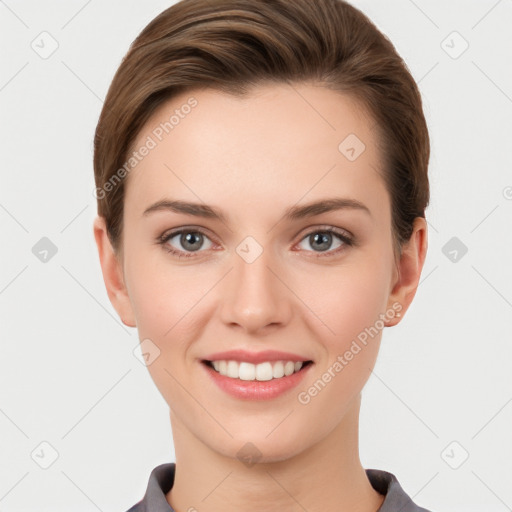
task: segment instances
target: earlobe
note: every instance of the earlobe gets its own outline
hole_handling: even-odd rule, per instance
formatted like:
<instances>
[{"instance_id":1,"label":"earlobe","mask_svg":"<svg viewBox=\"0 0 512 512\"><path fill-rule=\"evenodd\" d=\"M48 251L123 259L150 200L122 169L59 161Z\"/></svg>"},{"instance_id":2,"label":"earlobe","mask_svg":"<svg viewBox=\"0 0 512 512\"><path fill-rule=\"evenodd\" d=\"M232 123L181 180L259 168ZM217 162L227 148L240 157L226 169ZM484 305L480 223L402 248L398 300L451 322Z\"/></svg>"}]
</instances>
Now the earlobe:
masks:
<instances>
[{"instance_id":1,"label":"earlobe","mask_svg":"<svg viewBox=\"0 0 512 512\"><path fill-rule=\"evenodd\" d=\"M110 301L117 312L122 322L129 327L136 327L135 318L125 283L123 274L122 263L119 259L114 250L108 236L104 217L97 216L94 221L93 225L94 235L99 255L103 278Z\"/></svg>"},{"instance_id":2,"label":"earlobe","mask_svg":"<svg viewBox=\"0 0 512 512\"><path fill-rule=\"evenodd\" d=\"M416 293L425 260L428 245L427 230L427 224L425 218L421 217L417 217L414 222L412 234L409 241L403 246L401 255L398 265L398 270L397 277L393 285L388 301L388 308L400 311L400 318L403 318L405 312L411 303ZM398 324L400 320L396 315L386 325L391 326ZM397 309L397 304L401 304L401 309Z\"/></svg>"}]
</instances>

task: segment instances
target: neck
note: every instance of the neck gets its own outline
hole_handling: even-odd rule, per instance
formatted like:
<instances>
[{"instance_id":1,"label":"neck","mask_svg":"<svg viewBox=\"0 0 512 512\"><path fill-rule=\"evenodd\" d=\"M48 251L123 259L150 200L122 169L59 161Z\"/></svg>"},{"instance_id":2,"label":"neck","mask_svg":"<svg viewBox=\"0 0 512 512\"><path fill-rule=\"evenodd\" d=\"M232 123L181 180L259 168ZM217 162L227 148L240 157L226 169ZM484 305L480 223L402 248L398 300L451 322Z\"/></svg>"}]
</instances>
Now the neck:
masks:
<instances>
[{"instance_id":1,"label":"neck","mask_svg":"<svg viewBox=\"0 0 512 512\"><path fill-rule=\"evenodd\" d=\"M279 461L261 462L247 466L237 459L219 454L196 437L171 413L171 420L176 456L176 471L173 487L167 494L167 501L175 511L180 512L248 512L254 510L254 504L258 503L258 509L265 511L281 509L296 512L377 512L385 497L373 489L360 462L358 450L358 431L360 400L359 396L337 427L319 442L292 456Z\"/></svg>"}]
</instances>

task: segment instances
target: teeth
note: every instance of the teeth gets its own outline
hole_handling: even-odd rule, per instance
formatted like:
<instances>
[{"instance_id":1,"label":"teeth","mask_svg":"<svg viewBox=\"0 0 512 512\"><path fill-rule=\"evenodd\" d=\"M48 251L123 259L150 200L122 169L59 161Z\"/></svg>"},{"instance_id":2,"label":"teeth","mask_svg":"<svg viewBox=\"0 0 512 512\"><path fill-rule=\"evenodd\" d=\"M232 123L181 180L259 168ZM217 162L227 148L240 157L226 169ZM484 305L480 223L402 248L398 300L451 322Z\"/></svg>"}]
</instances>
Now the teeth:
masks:
<instances>
[{"instance_id":1,"label":"teeth","mask_svg":"<svg viewBox=\"0 0 512 512\"><path fill-rule=\"evenodd\" d=\"M291 375L295 372L299 371L303 366L303 362L284 361L268 362L264 362L256 365L248 362L240 362L232 360L220 360L212 362L214 369L222 375L232 378L236 378L247 381L266 381Z\"/></svg>"},{"instance_id":2,"label":"teeth","mask_svg":"<svg viewBox=\"0 0 512 512\"><path fill-rule=\"evenodd\" d=\"M279 361L275 363L273 367L273 378L280 378L284 376L284 366L283 362Z\"/></svg>"}]
</instances>

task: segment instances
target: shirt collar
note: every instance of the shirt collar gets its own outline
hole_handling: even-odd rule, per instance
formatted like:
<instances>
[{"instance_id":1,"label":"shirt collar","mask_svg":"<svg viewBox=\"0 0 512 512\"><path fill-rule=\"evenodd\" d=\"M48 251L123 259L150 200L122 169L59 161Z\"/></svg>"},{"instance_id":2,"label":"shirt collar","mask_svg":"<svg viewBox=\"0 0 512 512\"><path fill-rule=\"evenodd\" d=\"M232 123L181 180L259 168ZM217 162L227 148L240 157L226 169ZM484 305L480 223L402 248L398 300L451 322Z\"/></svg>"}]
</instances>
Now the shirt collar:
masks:
<instances>
[{"instance_id":1,"label":"shirt collar","mask_svg":"<svg viewBox=\"0 0 512 512\"><path fill-rule=\"evenodd\" d=\"M154 468L150 475L145 495L142 500L132 507L128 512L175 512L168 503L166 499L166 495L172 487L174 482L175 468L175 463L164 463ZM377 512L429 512L429 511L416 505L404 491L398 481L394 474L382 470L372 469L365 469L366 473L371 484L374 489L381 494L385 495L384 501Z\"/></svg>"}]
</instances>

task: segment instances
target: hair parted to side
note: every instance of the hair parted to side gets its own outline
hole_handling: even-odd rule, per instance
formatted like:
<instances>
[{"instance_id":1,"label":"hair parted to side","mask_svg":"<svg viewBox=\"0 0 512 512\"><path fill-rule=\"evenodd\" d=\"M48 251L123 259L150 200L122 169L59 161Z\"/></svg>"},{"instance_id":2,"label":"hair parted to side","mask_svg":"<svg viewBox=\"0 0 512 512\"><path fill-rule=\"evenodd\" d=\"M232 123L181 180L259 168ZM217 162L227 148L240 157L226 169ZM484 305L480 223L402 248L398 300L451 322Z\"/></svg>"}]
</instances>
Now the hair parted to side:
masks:
<instances>
[{"instance_id":1,"label":"hair parted to side","mask_svg":"<svg viewBox=\"0 0 512 512\"><path fill-rule=\"evenodd\" d=\"M180 93L199 88L210 88L240 96L246 95L252 87L266 83L289 83L312 82L345 94L358 101L375 122L383 157L383 175L391 200L393 237L395 254L411 236L415 217L424 217L429 201L428 167L430 152L430 141L419 90L406 65L391 43L361 11L342 0L181 0L161 13L146 26L132 44L115 75L106 97L94 137L94 168L99 215L105 218L109 238L115 251L121 250L124 194L127 179L119 179L115 186L105 187L126 162L128 153L140 130L160 105Z\"/></svg>"}]
</instances>

